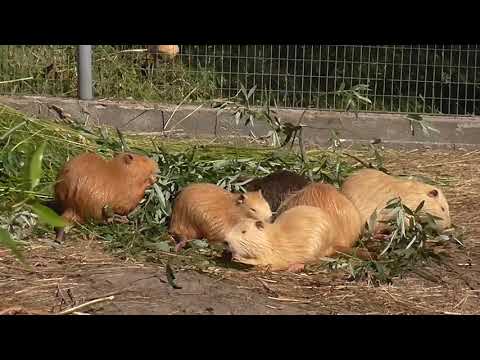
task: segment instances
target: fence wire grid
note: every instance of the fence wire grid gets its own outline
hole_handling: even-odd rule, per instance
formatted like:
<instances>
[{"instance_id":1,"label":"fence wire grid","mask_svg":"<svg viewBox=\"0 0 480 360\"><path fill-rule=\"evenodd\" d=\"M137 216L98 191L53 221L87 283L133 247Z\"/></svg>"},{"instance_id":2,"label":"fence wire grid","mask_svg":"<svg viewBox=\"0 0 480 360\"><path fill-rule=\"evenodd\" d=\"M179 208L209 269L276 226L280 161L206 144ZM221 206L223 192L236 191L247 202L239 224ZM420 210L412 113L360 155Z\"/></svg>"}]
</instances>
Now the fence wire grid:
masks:
<instances>
[{"instance_id":1,"label":"fence wire grid","mask_svg":"<svg viewBox=\"0 0 480 360\"><path fill-rule=\"evenodd\" d=\"M146 45L101 45L93 47L94 90L96 98L133 99L157 101L171 103L204 101L235 96L242 86L248 90L256 86L249 104L305 109L330 110L348 110L402 113L440 114L462 116L480 115L480 78L478 45L396 45L392 46L336 45L179 45L180 53L174 58L152 62L146 51ZM0 45L0 94L11 95L77 96L76 46L17 46Z\"/></svg>"}]
</instances>

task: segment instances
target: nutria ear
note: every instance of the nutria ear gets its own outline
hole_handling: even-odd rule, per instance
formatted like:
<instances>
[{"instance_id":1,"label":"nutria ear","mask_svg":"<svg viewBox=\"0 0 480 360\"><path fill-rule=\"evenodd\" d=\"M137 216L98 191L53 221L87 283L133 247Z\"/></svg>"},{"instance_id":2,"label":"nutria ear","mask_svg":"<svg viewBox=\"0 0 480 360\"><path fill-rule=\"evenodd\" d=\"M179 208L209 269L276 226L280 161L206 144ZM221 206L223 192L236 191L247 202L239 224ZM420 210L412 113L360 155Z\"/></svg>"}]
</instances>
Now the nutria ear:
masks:
<instances>
[{"instance_id":1,"label":"nutria ear","mask_svg":"<svg viewBox=\"0 0 480 360\"><path fill-rule=\"evenodd\" d=\"M237 204L243 204L247 198L246 194L242 193L243 194L240 194L237 200Z\"/></svg>"},{"instance_id":2,"label":"nutria ear","mask_svg":"<svg viewBox=\"0 0 480 360\"><path fill-rule=\"evenodd\" d=\"M438 195L438 190L434 189L435 190L432 190L427 194L428 196L434 198L432 197L437 197Z\"/></svg>"},{"instance_id":3,"label":"nutria ear","mask_svg":"<svg viewBox=\"0 0 480 360\"><path fill-rule=\"evenodd\" d=\"M261 221L256 221L255 224L257 228L257 229L262 230L264 229L264 223Z\"/></svg>"},{"instance_id":4,"label":"nutria ear","mask_svg":"<svg viewBox=\"0 0 480 360\"><path fill-rule=\"evenodd\" d=\"M128 154L124 154L123 158L125 163L128 164L130 164L133 160L134 158L132 154L126 153Z\"/></svg>"}]
</instances>

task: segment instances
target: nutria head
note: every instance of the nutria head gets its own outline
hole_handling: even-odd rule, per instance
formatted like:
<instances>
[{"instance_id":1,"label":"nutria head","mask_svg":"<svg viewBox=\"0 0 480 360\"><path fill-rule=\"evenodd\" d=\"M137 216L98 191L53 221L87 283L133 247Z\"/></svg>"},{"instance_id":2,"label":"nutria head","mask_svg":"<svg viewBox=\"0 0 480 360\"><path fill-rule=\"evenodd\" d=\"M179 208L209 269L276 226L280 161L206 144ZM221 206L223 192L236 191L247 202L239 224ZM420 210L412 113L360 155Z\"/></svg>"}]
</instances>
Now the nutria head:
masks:
<instances>
[{"instance_id":1,"label":"nutria head","mask_svg":"<svg viewBox=\"0 0 480 360\"><path fill-rule=\"evenodd\" d=\"M262 221L248 218L244 218L233 227L225 236L225 242L230 250L232 259L237 260L253 259L257 257L268 249L268 235L266 231L267 227L273 225Z\"/></svg>"},{"instance_id":2,"label":"nutria head","mask_svg":"<svg viewBox=\"0 0 480 360\"><path fill-rule=\"evenodd\" d=\"M113 163L118 165L127 170L129 176L136 178L145 183L145 186L148 187L154 184L159 171L158 165L155 161L150 158L146 156L130 153L121 153L117 155L112 159Z\"/></svg>"},{"instance_id":3,"label":"nutria head","mask_svg":"<svg viewBox=\"0 0 480 360\"><path fill-rule=\"evenodd\" d=\"M415 181L411 181L410 183L413 190L411 195L420 197L416 200L424 201L424 205L422 210L431 214L437 217L441 218L441 220L436 220L436 222L440 227L442 229L448 229L451 225L451 220L449 210L449 205L447 200L444 194L440 188L427 184L420 182Z\"/></svg>"},{"instance_id":4,"label":"nutria head","mask_svg":"<svg viewBox=\"0 0 480 360\"><path fill-rule=\"evenodd\" d=\"M237 206L241 207L244 212L246 217L256 220L260 220L268 222L271 222L272 216L272 212L270 207L268 203L263 196L261 190L256 191L244 193L238 195L236 202Z\"/></svg>"}]
</instances>

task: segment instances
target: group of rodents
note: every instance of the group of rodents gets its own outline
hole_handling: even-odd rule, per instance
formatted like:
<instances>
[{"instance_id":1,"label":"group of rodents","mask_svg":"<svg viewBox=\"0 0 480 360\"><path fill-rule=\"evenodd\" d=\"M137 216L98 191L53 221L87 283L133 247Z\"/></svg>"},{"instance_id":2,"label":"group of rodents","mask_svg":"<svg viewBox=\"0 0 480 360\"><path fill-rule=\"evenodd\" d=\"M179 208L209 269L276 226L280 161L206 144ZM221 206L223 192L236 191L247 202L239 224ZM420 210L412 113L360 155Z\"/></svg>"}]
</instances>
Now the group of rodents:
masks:
<instances>
[{"instance_id":1,"label":"group of rodents","mask_svg":"<svg viewBox=\"0 0 480 360\"><path fill-rule=\"evenodd\" d=\"M225 243L232 259L239 262L279 270L297 271L323 257L333 256L338 253L349 253L362 234L366 223L374 212L378 209L375 233L388 233L387 221L393 217L392 209L385 209L387 202L399 196L405 205L414 210L423 200L425 211L441 219L436 222L440 231L451 226L448 202L440 188L417 181L400 179L373 169L362 169L349 176L338 190L331 184L313 182L301 175L285 170L275 172L265 177L252 180L245 185L246 193L232 193L214 184L194 183L182 188L174 199L169 227L169 233L176 243L176 252L184 247L187 242L196 239L206 239L211 243ZM156 162L145 156L122 152L109 161L93 153L84 153L68 161L59 173L55 188L55 207L69 223L81 223L88 219L99 221L109 220L106 209L110 209L114 216L126 216L138 206L148 188L154 184L159 168ZM57 229L57 240L63 239L63 229Z\"/></svg>"}]
</instances>

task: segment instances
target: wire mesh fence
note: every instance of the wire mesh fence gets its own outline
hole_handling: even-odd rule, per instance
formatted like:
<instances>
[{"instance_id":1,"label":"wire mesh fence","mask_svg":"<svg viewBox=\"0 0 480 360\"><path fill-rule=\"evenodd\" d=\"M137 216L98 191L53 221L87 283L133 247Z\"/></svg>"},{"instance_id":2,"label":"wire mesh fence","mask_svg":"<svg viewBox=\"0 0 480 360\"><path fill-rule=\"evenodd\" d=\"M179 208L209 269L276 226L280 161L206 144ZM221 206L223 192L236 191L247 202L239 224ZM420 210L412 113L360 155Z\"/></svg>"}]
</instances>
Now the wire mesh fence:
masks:
<instances>
[{"instance_id":1,"label":"wire mesh fence","mask_svg":"<svg viewBox=\"0 0 480 360\"><path fill-rule=\"evenodd\" d=\"M306 108L322 110L347 110L456 115L465 116L480 115L480 69L478 45L396 45L392 46L338 45L179 45L179 54L173 58L162 58L152 61L145 45L94 46L93 56L95 97L99 98L134 99L151 100L171 103L208 101L217 98L234 97L242 86L248 90L255 87L250 104L276 106L286 108ZM30 94L64 96L76 96L77 79L76 58L76 46L0 46L0 94Z\"/></svg>"}]
</instances>

